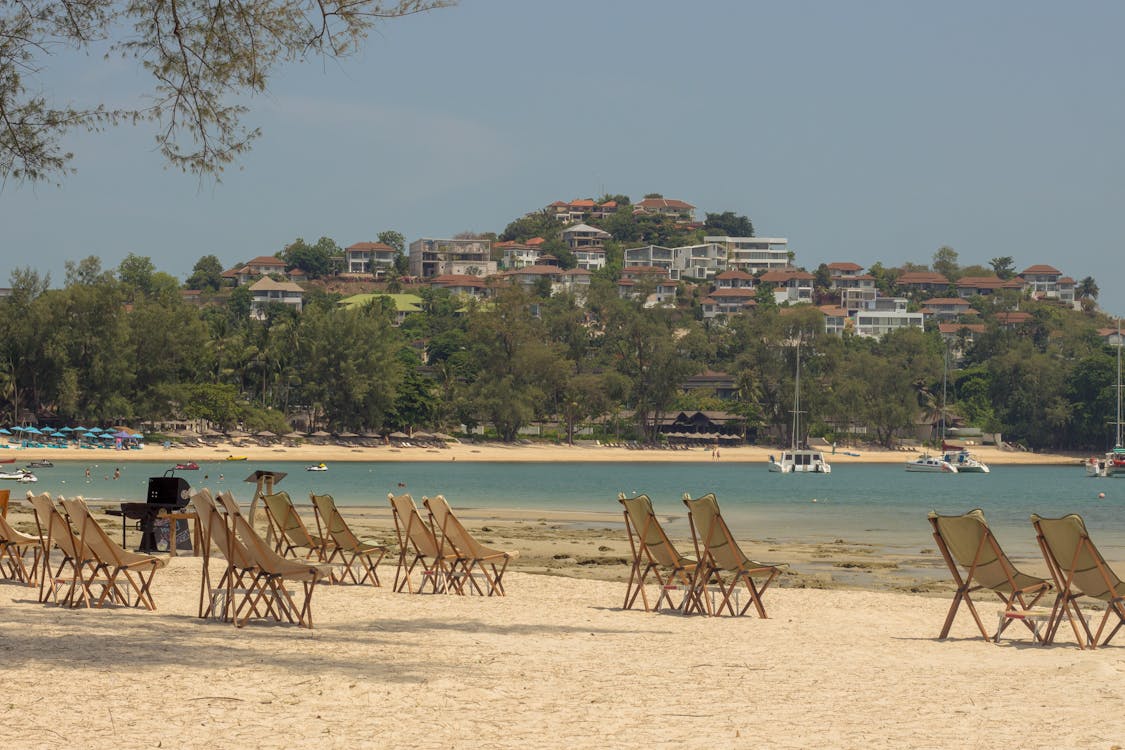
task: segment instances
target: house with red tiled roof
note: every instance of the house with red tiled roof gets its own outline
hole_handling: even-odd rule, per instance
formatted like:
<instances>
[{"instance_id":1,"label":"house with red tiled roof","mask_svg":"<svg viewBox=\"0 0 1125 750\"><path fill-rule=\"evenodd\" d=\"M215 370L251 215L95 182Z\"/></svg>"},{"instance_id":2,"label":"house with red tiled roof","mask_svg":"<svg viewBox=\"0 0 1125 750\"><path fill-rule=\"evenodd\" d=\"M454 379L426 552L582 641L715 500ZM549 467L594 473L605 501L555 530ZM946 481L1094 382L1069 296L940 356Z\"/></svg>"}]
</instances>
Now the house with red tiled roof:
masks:
<instances>
[{"instance_id":1,"label":"house with red tiled roof","mask_svg":"<svg viewBox=\"0 0 1125 750\"><path fill-rule=\"evenodd\" d=\"M895 281L895 285L904 292L916 291L925 293L944 292L950 285L949 279L940 273L924 271L907 271L900 274Z\"/></svg>"},{"instance_id":2,"label":"house with red tiled roof","mask_svg":"<svg viewBox=\"0 0 1125 750\"><path fill-rule=\"evenodd\" d=\"M792 267L767 271L758 277L759 283L768 283L773 285L775 299L779 305L786 302L792 303L811 302L813 297L813 285L816 278L813 274Z\"/></svg>"},{"instance_id":3,"label":"house with red tiled roof","mask_svg":"<svg viewBox=\"0 0 1125 750\"><path fill-rule=\"evenodd\" d=\"M545 210L561 222L569 224L582 221L587 218L602 219L618 210L618 204L614 201L607 201L600 204L591 199L577 199L569 202L556 201L548 205Z\"/></svg>"},{"instance_id":4,"label":"house with red tiled roof","mask_svg":"<svg viewBox=\"0 0 1125 750\"><path fill-rule=\"evenodd\" d=\"M544 277L549 280L552 294L563 293L573 294L581 300L585 297L590 285L592 273L584 269L564 269L555 265L537 265L501 272L490 276L489 280L519 284L529 291L533 291Z\"/></svg>"},{"instance_id":5,"label":"house with red tiled roof","mask_svg":"<svg viewBox=\"0 0 1125 750\"><path fill-rule=\"evenodd\" d=\"M1116 328L1102 328L1097 331L1098 335L1106 345L1113 347L1122 346L1125 336Z\"/></svg>"},{"instance_id":6,"label":"house with red tiled roof","mask_svg":"<svg viewBox=\"0 0 1125 750\"><path fill-rule=\"evenodd\" d=\"M434 277L429 281L432 287L445 289L453 294L481 298L487 297L489 293L488 283L481 277L459 274L446 274Z\"/></svg>"},{"instance_id":7,"label":"house with red tiled roof","mask_svg":"<svg viewBox=\"0 0 1125 750\"><path fill-rule=\"evenodd\" d=\"M397 252L394 248L384 243L367 241L356 243L345 248L345 267L348 274L365 275L380 277L385 275L388 270L393 269Z\"/></svg>"},{"instance_id":8,"label":"house with red tiled roof","mask_svg":"<svg viewBox=\"0 0 1125 750\"><path fill-rule=\"evenodd\" d=\"M680 200L660 198L646 198L634 204L634 213L645 213L665 215L687 221L693 221L695 206Z\"/></svg>"},{"instance_id":9,"label":"house with red tiled roof","mask_svg":"<svg viewBox=\"0 0 1125 750\"><path fill-rule=\"evenodd\" d=\"M286 263L275 256L259 256L247 262L238 264L221 274L224 279L233 282L235 286L249 283L255 279L273 274L284 276L286 272Z\"/></svg>"},{"instance_id":10,"label":"house with red tiled roof","mask_svg":"<svg viewBox=\"0 0 1125 750\"><path fill-rule=\"evenodd\" d=\"M757 281L753 275L739 270L728 270L716 275L714 281L717 289L735 289L744 288L752 290L755 288Z\"/></svg>"},{"instance_id":11,"label":"house with red tiled roof","mask_svg":"<svg viewBox=\"0 0 1125 750\"><path fill-rule=\"evenodd\" d=\"M703 317L707 319L750 311L757 305L755 288L750 287L728 287L714 289L700 300Z\"/></svg>"},{"instance_id":12,"label":"house with red tiled roof","mask_svg":"<svg viewBox=\"0 0 1125 750\"><path fill-rule=\"evenodd\" d=\"M933 298L926 300L922 312L927 315L938 320L955 320L960 316L968 313L973 310L968 300L964 298L959 297L955 298Z\"/></svg>"},{"instance_id":13,"label":"house with red tiled roof","mask_svg":"<svg viewBox=\"0 0 1125 750\"><path fill-rule=\"evenodd\" d=\"M528 239L525 243L527 246L535 248L540 246L546 242L545 238L539 237L535 237Z\"/></svg>"},{"instance_id":14,"label":"house with red tiled roof","mask_svg":"<svg viewBox=\"0 0 1125 750\"><path fill-rule=\"evenodd\" d=\"M963 358L966 349L976 341L976 337L986 332L986 325L979 323L955 323L945 322L938 325L939 334L945 343L954 359L958 361Z\"/></svg>"},{"instance_id":15,"label":"house with red tiled roof","mask_svg":"<svg viewBox=\"0 0 1125 750\"><path fill-rule=\"evenodd\" d=\"M835 289L839 286L839 282L844 279L852 279L860 276L863 270L863 266L850 262L833 262L826 265L831 283L831 288Z\"/></svg>"},{"instance_id":16,"label":"house with red tiled roof","mask_svg":"<svg viewBox=\"0 0 1125 750\"><path fill-rule=\"evenodd\" d=\"M997 312L993 314L993 318L999 326L1006 328L1015 328L1028 323L1034 318L1030 313L1019 311L1012 311L1010 312Z\"/></svg>"},{"instance_id":17,"label":"house with red tiled roof","mask_svg":"<svg viewBox=\"0 0 1125 750\"><path fill-rule=\"evenodd\" d=\"M987 296L1002 290L1022 291L1026 283L1018 276L1012 279L1006 280L1001 279L997 276L984 276L982 277L962 277L957 281L956 286L958 295L963 298L969 298L975 296Z\"/></svg>"},{"instance_id":18,"label":"house with red tiled roof","mask_svg":"<svg viewBox=\"0 0 1125 750\"><path fill-rule=\"evenodd\" d=\"M852 328L850 312L848 309L839 306L831 305L824 305L817 308L825 315L825 332L829 334L840 335Z\"/></svg>"}]
</instances>

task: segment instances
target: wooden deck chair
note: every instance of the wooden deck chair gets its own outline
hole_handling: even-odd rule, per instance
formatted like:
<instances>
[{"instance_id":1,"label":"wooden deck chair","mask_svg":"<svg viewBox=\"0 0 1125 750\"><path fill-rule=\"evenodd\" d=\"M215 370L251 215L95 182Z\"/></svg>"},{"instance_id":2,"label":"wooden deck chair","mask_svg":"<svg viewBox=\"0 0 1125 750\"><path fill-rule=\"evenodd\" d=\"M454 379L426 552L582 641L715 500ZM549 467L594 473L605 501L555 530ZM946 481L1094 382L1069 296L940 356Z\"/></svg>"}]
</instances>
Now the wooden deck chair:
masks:
<instances>
[{"instance_id":1,"label":"wooden deck chair","mask_svg":"<svg viewBox=\"0 0 1125 750\"><path fill-rule=\"evenodd\" d=\"M410 494L394 495L388 492L388 498L391 505L399 548L399 554L394 587L396 593L405 589L412 593L424 593L428 580L433 593L445 592L447 586L449 567L455 557L454 553L444 553L433 530L422 517ZM417 592L414 591L411 576L415 568L420 565L422 572L422 580Z\"/></svg>"},{"instance_id":2,"label":"wooden deck chair","mask_svg":"<svg viewBox=\"0 0 1125 750\"><path fill-rule=\"evenodd\" d=\"M97 563L80 543L70 524L47 493L35 495L28 491L27 499L33 508L39 534L43 544L42 550L43 560L40 570L40 584L39 601L44 602L50 599L59 606L92 606L93 598L90 588L94 581ZM52 569L50 554L52 547L62 555L58 566ZM66 587L66 595L60 599L59 591Z\"/></svg>"},{"instance_id":3,"label":"wooden deck chair","mask_svg":"<svg viewBox=\"0 0 1125 750\"><path fill-rule=\"evenodd\" d=\"M743 616L753 604L760 618L768 617L762 602L762 595L780 572L782 565L757 562L746 556L733 537L720 511L715 495L710 493L693 500L686 493L682 498L689 511L689 518L698 564L694 581L693 594L684 611L704 611L712 615L721 615L724 609L734 615ZM745 582L750 600L736 613L734 600L739 582ZM708 596L710 585L715 586L720 597L717 607ZM756 577L763 580L755 582Z\"/></svg>"},{"instance_id":4,"label":"wooden deck chair","mask_svg":"<svg viewBox=\"0 0 1125 750\"><path fill-rule=\"evenodd\" d=\"M633 557L623 608L631 609L640 595L645 611L659 610L664 601L670 609L681 609L692 587L692 581L697 565L696 561L680 554L668 537L654 512L650 498L643 494L630 499L619 493L618 500L623 506L624 521ZM646 587L650 576L656 579L660 592L654 605L650 608ZM673 604L670 595L670 591L684 591L679 603Z\"/></svg>"},{"instance_id":5,"label":"wooden deck chair","mask_svg":"<svg viewBox=\"0 0 1125 750\"><path fill-rule=\"evenodd\" d=\"M151 611L156 609L151 593L151 584L156 572L166 565L166 558L126 550L114 541L104 529L92 516L83 498L77 497L72 499L58 498L78 536L80 546L84 546L96 561L96 568L106 578L102 593L96 604L101 607L112 594L118 595L125 604L138 607L142 606ZM122 576L135 597L131 603L128 593L118 582Z\"/></svg>"},{"instance_id":6,"label":"wooden deck chair","mask_svg":"<svg viewBox=\"0 0 1125 750\"><path fill-rule=\"evenodd\" d=\"M986 589L996 595L1005 606L1005 612L1029 611L1051 588L1051 583L1047 580L1020 572L1006 556L989 527L981 509L975 509L962 515L944 516L931 511L928 515L934 539L957 586L956 592L938 639L947 637L961 603L965 602L983 638L997 641L1012 619L1021 619L1036 637L1040 637L1032 624L1021 618L1002 617L994 635L990 636L984 626L971 596L975 592Z\"/></svg>"},{"instance_id":7,"label":"wooden deck chair","mask_svg":"<svg viewBox=\"0 0 1125 750\"><path fill-rule=\"evenodd\" d=\"M355 584L362 584L369 581L375 586L381 586L377 573L377 566L387 552L387 547L372 541L359 539L350 528L337 508L331 495L318 495L310 493L316 516L319 533L331 541L332 547L327 562L331 563L338 558L343 566L343 575L340 580L347 576ZM355 567L363 574L357 577Z\"/></svg>"},{"instance_id":8,"label":"wooden deck chair","mask_svg":"<svg viewBox=\"0 0 1125 750\"><path fill-rule=\"evenodd\" d=\"M252 607L252 594L256 592L258 570L254 561L245 547L235 534L232 520L228 519L224 511L220 511L209 491L204 488L192 496L189 502L199 519L203 562L198 616L202 619L215 617L225 621L239 622L237 615L246 610L258 617L263 616L263 611ZM211 553L212 545L217 548L223 559L223 574L213 583L211 576Z\"/></svg>"},{"instance_id":9,"label":"wooden deck chair","mask_svg":"<svg viewBox=\"0 0 1125 750\"><path fill-rule=\"evenodd\" d=\"M286 559L274 551L257 533L242 514L230 491L223 491L217 499L233 523L235 535L243 544L256 571L253 590L250 594L248 603L250 611L257 612L260 606L273 618L279 620L283 617L290 622L311 629L313 625L311 604L314 590L317 583L331 574L327 566ZM302 594L299 604L286 587L287 582L301 583ZM243 626L250 615L249 611L241 621L235 616L236 625Z\"/></svg>"},{"instance_id":10,"label":"wooden deck chair","mask_svg":"<svg viewBox=\"0 0 1125 750\"><path fill-rule=\"evenodd\" d=\"M449 580L459 594L464 594L466 582L471 585L471 590L480 595L485 595L486 591L478 584L477 577L483 578L488 597L494 595L505 596L502 579L509 562L518 556L518 551L502 551L487 547L474 538L455 515L444 497L439 495L432 498L423 498L423 504L429 511L432 528L440 533L441 551L447 555L451 553L455 556L450 564Z\"/></svg>"},{"instance_id":11,"label":"wooden deck chair","mask_svg":"<svg viewBox=\"0 0 1125 750\"><path fill-rule=\"evenodd\" d=\"M303 559L309 560L315 557L317 561L324 562L329 558L326 550L327 540L320 536L311 534L294 506L287 492L281 491L273 494L263 494L262 498L270 528L275 539L275 551L285 556L300 556L299 551L304 550Z\"/></svg>"},{"instance_id":12,"label":"wooden deck chair","mask_svg":"<svg viewBox=\"0 0 1125 750\"><path fill-rule=\"evenodd\" d=\"M0 515L0 573L9 579L19 581L31 586L39 584L38 575L42 557L43 542L39 537L26 534L15 529L4 516ZM29 553L33 556L30 570L26 559Z\"/></svg>"},{"instance_id":13,"label":"wooden deck chair","mask_svg":"<svg viewBox=\"0 0 1125 750\"><path fill-rule=\"evenodd\" d=\"M1080 648L1092 648L1108 644L1125 622L1125 584L1110 568L1090 538L1082 517L1076 514L1050 519L1033 514L1031 518L1043 556L1057 586L1057 594L1046 641L1052 642L1064 614L1070 622ZM1083 596L1103 601L1106 605L1097 633L1093 633L1077 601ZM1103 640L1102 636L1112 612L1118 618L1118 622Z\"/></svg>"}]
</instances>

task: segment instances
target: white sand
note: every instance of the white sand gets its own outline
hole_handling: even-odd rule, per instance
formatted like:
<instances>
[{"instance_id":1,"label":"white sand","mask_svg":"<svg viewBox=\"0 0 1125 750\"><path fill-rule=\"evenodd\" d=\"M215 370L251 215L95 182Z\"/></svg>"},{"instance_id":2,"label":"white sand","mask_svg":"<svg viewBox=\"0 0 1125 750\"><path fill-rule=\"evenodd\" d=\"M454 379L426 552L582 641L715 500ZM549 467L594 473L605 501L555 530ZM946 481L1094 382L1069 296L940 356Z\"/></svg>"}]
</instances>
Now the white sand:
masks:
<instances>
[{"instance_id":1,"label":"white sand","mask_svg":"<svg viewBox=\"0 0 1125 750\"><path fill-rule=\"evenodd\" d=\"M508 598L394 594L387 587L321 586L314 596L315 630L253 622L244 629L196 619L201 558L179 557L156 576L156 613L125 609L63 610L36 602L35 589L0 583L0 655L7 692L6 730L12 747L304 747L511 748L744 747L767 748L1111 748L1125 743L1125 644L1081 652L1064 624L1058 646L1034 647L1017 623L1000 647L980 640L966 611L947 642L936 640L949 600L885 592L771 589L764 600L772 619L687 617L620 610L624 584L508 573ZM982 598L981 612L992 627L998 607ZM393 566L383 565L384 586L393 578Z\"/></svg>"}]
</instances>

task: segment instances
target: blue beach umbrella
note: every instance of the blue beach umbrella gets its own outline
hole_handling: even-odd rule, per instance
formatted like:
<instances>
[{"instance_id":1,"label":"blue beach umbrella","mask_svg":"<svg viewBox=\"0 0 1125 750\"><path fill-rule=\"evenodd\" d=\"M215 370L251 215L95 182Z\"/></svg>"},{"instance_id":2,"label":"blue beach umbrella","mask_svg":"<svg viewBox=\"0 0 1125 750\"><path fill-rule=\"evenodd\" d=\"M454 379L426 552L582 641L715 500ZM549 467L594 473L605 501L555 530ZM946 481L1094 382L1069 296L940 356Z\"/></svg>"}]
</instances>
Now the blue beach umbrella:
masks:
<instances>
[{"instance_id":1,"label":"blue beach umbrella","mask_svg":"<svg viewBox=\"0 0 1125 750\"><path fill-rule=\"evenodd\" d=\"M13 434L7 429L5 428L0 428L0 434L9 435Z\"/></svg>"},{"instance_id":2,"label":"blue beach umbrella","mask_svg":"<svg viewBox=\"0 0 1125 750\"><path fill-rule=\"evenodd\" d=\"M59 429L59 432L70 432L74 429L68 426L64 426L64 427Z\"/></svg>"},{"instance_id":3,"label":"blue beach umbrella","mask_svg":"<svg viewBox=\"0 0 1125 750\"><path fill-rule=\"evenodd\" d=\"M33 426L29 426L21 429L22 431L31 434L41 434L40 430Z\"/></svg>"},{"instance_id":4,"label":"blue beach umbrella","mask_svg":"<svg viewBox=\"0 0 1125 750\"><path fill-rule=\"evenodd\" d=\"M142 440L145 438L142 434L132 434L130 437L133 439Z\"/></svg>"}]
</instances>

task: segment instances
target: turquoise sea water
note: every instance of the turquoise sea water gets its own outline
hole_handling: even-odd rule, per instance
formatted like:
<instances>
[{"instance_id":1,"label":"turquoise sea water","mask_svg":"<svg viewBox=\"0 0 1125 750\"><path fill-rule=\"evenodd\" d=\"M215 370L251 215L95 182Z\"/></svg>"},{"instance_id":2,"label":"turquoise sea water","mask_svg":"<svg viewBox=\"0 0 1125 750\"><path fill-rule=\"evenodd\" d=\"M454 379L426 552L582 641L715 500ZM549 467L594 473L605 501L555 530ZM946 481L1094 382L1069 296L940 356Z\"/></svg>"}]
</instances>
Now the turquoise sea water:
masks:
<instances>
[{"instance_id":1,"label":"turquoise sea water","mask_svg":"<svg viewBox=\"0 0 1125 750\"><path fill-rule=\"evenodd\" d=\"M687 533L681 494L715 491L730 525L738 536L761 540L817 542L839 539L872 544L884 550L912 552L933 545L925 515L930 510L956 514L981 506L1006 549L1013 555L1039 556L1028 517L1032 511L1046 516L1082 513L1095 540L1109 559L1125 559L1125 479L1086 479L1082 467L1038 466L994 467L990 475L939 475L906 473L900 465L837 465L831 475L784 475L769 473L764 464L677 462L633 464L584 463L344 462L330 464L327 472L306 472L304 462L203 462L199 471L177 472L195 487L230 488L243 503L249 500L254 486L241 481L257 468L288 472L278 487L304 503L309 492L332 494L341 505L385 507L387 492L409 491L415 498L443 493L455 507L594 511L606 513L604 526L615 526L620 520L617 492L650 494L659 513L671 516L670 533ZM37 470L38 484L2 483L20 497L27 489L106 500L143 500L149 476L160 476L169 465L165 462L127 462L58 462L55 467ZM113 480L114 468L121 469L120 479ZM92 479L84 479L89 465Z\"/></svg>"}]
</instances>

